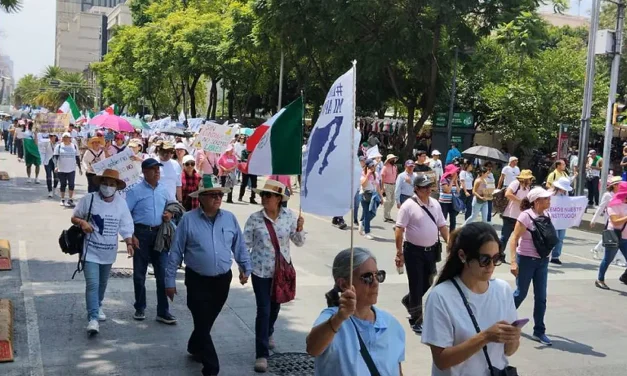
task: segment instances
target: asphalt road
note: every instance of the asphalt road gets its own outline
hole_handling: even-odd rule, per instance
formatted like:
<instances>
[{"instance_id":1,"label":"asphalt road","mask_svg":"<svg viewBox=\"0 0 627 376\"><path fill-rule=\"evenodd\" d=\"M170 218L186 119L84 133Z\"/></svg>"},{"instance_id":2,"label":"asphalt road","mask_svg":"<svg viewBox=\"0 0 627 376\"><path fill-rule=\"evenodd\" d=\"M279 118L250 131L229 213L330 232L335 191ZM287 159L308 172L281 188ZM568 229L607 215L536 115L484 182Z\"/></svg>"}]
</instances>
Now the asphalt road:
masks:
<instances>
[{"instance_id":1,"label":"asphalt road","mask_svg":"<svg viewBox=\"0 0 627 376\"><path fill-rule=\"evenodd\" d=\"M114 266L120 277L110 280L104 307L108 320L101 324L101 334L94 338L88 338L85 331L86 320L83 275L70 280L76 260L61 253L57 241L60 231L68 226L71 211L60 207L57 200L47 199L45 185L25 184L25 167L2 149L0 153L0 170L10 172L11 181L0 182L0 237L11 241L14 270L0 273L0 298L13 299L15 306L15 362L0 364L0 375L199 375L201 367L186 356L186 343L192 327L191 316L186 308L183 275L179 276L178 294L170 311L180 319L177 326L165 326L154 321L156 302L154 280L149 278L147 320L141 323L133 320L133 288L129 273L131 265L122 248ZM612 291L602 291L593 286L599 262L592 259L589 249L599 240L599 235L573 230L568 230L561 267L550 265L546 325L555 346L546 347L530 340L531 325L526 326L520 350L510 359L522 375L582 376L587 375L622 376L627 374L627 359L624 355L627 333L624 316L627 311L627 287L616 280L623 270L612 265L606 279ZM329 218L305 215L308 240L303 248L291 247L298 276L297 300L282 307L276 329L277 353L304 352L306 334L325 304L324 293L332 287L330 266L336 253L350 245L350 233L331 226ZM251 285L242 287L234 279L227 304L212 331L222 365L221 375L234 376L253 375L255 303ZM431 364L430 352L408 326L400 299L407 291L406 275L397 275L393 262L394 252L392 225L384 224L380 215L373 221L373 233L377 240L367 240L355 233L355 245L369 247L378 257L379 267L388 271L388 280L381 285L378 306L394 314L402 322L407 334L405 375L430 376ZM224 204L223 209L234 211L243 226L248 215L261 207L247 204ZM532 317L533 299L532 292L520 308L519 317ZM514 284L506 264L497 269L495 276ZM86 182L84 177L77 177L79 198L85 193ZM298 195L289 203L292 209L298 210ZM494 227L501 228L497 217Z\"/></svg>"}]
</instances>

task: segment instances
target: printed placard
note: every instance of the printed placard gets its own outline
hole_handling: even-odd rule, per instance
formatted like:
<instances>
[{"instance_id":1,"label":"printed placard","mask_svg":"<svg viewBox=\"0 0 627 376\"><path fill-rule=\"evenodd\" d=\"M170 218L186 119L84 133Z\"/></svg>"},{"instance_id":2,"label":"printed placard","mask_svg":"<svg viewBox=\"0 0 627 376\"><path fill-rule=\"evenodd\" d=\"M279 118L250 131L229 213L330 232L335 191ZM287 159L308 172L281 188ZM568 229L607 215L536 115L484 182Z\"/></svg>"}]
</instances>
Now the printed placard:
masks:
<instances>
[{"instance_id":1,"label":"printed placard","mask_svg":"<svg viewBox=\"0 0 627 376\"><path fill-rule=\"evenodd\" d=\"M40 132L53 134L65 132L68 128L70 123L70 113L39 113L35 118L36 129Z\"/></svg>"},{"instance_id":2,"label":"printed placard","mask_svg":"<svg viewBox=\"0 0 627 376\"><path fill-rule=\"evenodd\" d=\"M94 171L97 175L101 175L105 169L112 169L118 171L120 174L120 179L124 181L127 186L126 191L141 179L141 166L130 158L134 155L132 149L127 147L122 151L106 159L92 165Z\"/></svg>"}]
</instances>

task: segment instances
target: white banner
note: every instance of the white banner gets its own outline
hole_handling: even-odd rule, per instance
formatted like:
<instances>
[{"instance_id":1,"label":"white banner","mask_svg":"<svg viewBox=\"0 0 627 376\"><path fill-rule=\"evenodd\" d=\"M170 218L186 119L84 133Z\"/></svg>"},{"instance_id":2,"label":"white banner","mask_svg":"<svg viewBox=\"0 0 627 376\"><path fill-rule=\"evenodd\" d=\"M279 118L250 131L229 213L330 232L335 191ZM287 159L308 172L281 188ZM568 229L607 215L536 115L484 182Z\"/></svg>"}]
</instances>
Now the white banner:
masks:
<instances>
[{"instance_id":1,"label":"white banner","mask_svg":"<svg viewBox=\"0 0 627 376\"><path fill-rule=\"evenodd\" d=\"M561 230L579 226L586 208L587 206L587 198L583 196L574 197L564 196L551 196L551 204L549 210L553 225L557 230Z\"/></svg>"},{"instance_id":2,"label":"white banner","mask_svg":"<svg viewBox=\"0 0 627 376\"><path fill-rule=\"evenodd\" d=\"M142 171L141 170L141 164L130 159L134 152L128 147L122 151L102 161L96 163L92 165L94 171L97 175L101 175L105 169L112 169L118 171L120 174L120 179L124 181L127 186L126 191L133 185L137 183L141 178Z\"/></svg>"},{"instance_id":3,"label":"white banner","mask_svg":"<svg viewBox=\"0 0 627 376\"><path fill-rule=\"evenodd\" d=\"M350 209L354 200L354 196L359 186L360 174L360 167L357 156L359 132L355 129L355 139L351 140L351 129L354 125L354 69L352 68L334 82L326 97L321 113L310 135L306 150L303 154L303 158L301 200L302 210L309 213L332 217L345 215ZM353 173L353 185L351 185L351 169Z\"/></svg>"},{"instance_id":4,"label":"white banner","mask_svg":"<svg viewBox=\"0 0 627 376\"><path fill-rule=\"evenodd\" d=\"M231 142L236 134L237 130L228 126L210 122L208 122L202 126L193 146L197 148L202 148L206 151L217 153L223 153Z\"/></svg>"}]
</instances>

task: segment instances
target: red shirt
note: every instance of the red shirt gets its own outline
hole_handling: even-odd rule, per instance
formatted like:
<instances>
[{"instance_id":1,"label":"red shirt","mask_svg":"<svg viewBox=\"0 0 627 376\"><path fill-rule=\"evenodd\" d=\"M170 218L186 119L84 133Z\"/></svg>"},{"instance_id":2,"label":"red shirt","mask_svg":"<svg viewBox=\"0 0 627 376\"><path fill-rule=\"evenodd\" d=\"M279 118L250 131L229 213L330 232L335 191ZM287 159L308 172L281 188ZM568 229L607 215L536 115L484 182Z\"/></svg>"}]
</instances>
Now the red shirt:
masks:
<instances>
[{"instance_id":1,"label":"red shirt","mask_svg":"<svg viewBox=\"0 0 627 376\"><path fill-rule=\"evenodd\" d=\"M189 211L198 207L199 203L198 198L193 198L188 195L198 190L201 177L194 169L192 176L188 176L185 171L181 174L182 186L182 204L186 211Z\"/></svg>"}]
</instances>

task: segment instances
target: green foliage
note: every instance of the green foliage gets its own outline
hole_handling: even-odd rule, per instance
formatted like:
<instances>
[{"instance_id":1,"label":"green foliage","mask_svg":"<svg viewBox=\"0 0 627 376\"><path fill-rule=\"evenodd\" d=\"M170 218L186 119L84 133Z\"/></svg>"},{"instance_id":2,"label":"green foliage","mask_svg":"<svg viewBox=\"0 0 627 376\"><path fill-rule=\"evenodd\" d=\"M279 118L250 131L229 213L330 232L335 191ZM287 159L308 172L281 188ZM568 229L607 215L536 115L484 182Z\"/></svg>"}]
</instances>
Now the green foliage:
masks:
<instances>
[{"instance_id":1,"label":"green foliage","mask_svg":"<svg viewBox=\"0 0 627 376\"><path fill-rule=\"evenodd\" d=\"M0 0L0 9L7 13L15 13L21 10L23 4L22 0Z\"/></svg>"},{"instance_id":2,"label":"green foliage","mask_svg":"<svg viewBox=\"0 0 627 376\"><path fill-rule=\"evenodd\" d=\"M29 74L21 78L18 82L14 93L16 105L21 105L26 104L46 107L52 111L56 111L59 106L64 102L69 95L73 96L77 104L81 108L91 108L93 105L93 94L91 89L81 73L67 72L57 67L51 66L47 66L41 77Z\"/></svg>"}]
</instances>

